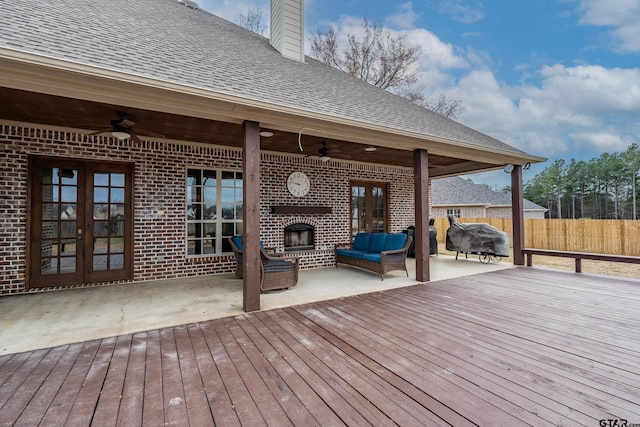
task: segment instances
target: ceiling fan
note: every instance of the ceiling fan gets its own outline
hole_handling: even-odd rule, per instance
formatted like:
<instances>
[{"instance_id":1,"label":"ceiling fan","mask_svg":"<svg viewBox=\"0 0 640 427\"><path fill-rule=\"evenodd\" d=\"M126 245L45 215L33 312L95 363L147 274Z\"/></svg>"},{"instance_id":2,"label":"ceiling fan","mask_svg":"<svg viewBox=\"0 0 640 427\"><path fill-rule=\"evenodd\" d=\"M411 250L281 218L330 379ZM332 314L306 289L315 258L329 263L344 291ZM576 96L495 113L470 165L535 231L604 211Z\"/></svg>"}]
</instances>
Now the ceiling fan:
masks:
<instances>
[{"instance_id":1,"label":"ceiling fan","mask_svg":"<svg viewBox=\"0 0 640 427\"><path fill-rule=\"evenodd\" d=\"M111 126L88 134L89 135L96 135L104 133L109 133L116 138L120 140L124 140L130 138L135 142L141 142L137 134L161 138L164 138L164 135L140 129L138 131L134 131L133 127L136 123L126 118L126 113L118 110L119 119L110 120Z\"/></svg>"},{"instance_id":2,"label":"ceiling fan","mask_svg":"<svg viewBox=\"0 0 640 427\"><path fill-rule=\"evenodd\" d=\"M317 153L307 155L306 157L318 156L321 161L326 162L331 159L330 154L330 150L326 146L327 142L325 141L321 141L322 147L318 149Z\"/></svg>"}]
</instances>

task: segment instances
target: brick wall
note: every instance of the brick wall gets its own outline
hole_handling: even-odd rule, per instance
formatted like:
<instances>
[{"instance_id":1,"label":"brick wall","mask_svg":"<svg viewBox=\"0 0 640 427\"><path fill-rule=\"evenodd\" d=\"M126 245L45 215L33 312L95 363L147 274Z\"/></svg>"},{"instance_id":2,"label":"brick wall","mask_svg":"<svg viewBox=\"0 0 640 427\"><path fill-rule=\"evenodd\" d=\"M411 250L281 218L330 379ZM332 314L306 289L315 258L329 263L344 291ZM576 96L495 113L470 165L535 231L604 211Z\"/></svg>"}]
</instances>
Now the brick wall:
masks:
<instances>
[{"instance_id":1,"label":"brick wall","mask_svg":"<svg viewBox=\"0 0 640 427\"><path fill-rule=\"evenodd\" d=\"M262 155L261 180L261 238L267 247L274 247L280 252L284 247L284 227L294 223L306 223L315 226L315 237L316 251L299 253L302 267L333 265L333 244L339 242L348 242L350 238L350 189L349 184L351 180L369 180L389 183L390 232L399 232L413 224L414 212L414 196L413 171L409 169L331 161L325 163L315 158L303 158L267 153ZM332 210L331 214L307 215L291 215L271 214L271 206L279 205L300 206L330 206ZM287 192L286 179L294 171L303 172L310 178L310 192L303 198L294 197Z\"/></svg>"},{"instance_id":2,"label":"brick wall","mask_svg":"<svg viewBox=\"0 0 640 427\"><path fill-rule=\"evenodd\" d=\"M185 254L185 176L187 167L236 169L242 170L241 150L221 147L185 144L173 142L144 141L140 144L104 136L88 137L73 132L22 127L0 123L0 251L0 295L25 293L27 206L27 166L29 156L55 156L78 159L134 162L134 282L141 281L199 276L233 271L235 264L234 256L187 258ZM285 226L297 222L309 223L316 227L316 250L300 252L302 268L333 265L333 243L349 241L349 180L369 180L389 183L390 232L398 232L413 224L414 210L413 173L412 169L332 161L325 163L317 159L263 152L261 168L261 239L270 247L283 248L283 231ZM310 193L302 199L291 196L286 189L286 178L293 171L304 171L311 180ZM270 214L272 205L332 206L332 213L319 215L290 215ZM73 287L98 286L102 284L73 285ZM55 289L72 287L62 286Z\"/></svg>"}]
</instances>

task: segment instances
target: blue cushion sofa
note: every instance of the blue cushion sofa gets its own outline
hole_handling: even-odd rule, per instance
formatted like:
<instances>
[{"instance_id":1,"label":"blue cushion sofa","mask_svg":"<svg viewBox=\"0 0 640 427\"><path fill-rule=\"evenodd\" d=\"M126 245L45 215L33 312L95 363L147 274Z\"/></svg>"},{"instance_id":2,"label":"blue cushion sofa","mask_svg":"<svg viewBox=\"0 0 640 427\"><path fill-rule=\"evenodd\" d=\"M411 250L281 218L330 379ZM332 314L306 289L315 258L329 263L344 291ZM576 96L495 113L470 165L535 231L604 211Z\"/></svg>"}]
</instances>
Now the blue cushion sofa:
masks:
<instances>
[{"instance_id":1,"label":"blue cushion sofa","mask_svg":"<svg viewBox=\"0 0 640 427\"><path fill-rule=\"evenodd\" d=\"M352 244L335 244L336 269L339 263L346 264L369 270L380 274L382 281L387 272L395 270L404 270L408 276L408 272L406 268L406 261L407 253L413 238L404 233L371 233L361 232L356 235Z\"/></svg>"}]
</instances>

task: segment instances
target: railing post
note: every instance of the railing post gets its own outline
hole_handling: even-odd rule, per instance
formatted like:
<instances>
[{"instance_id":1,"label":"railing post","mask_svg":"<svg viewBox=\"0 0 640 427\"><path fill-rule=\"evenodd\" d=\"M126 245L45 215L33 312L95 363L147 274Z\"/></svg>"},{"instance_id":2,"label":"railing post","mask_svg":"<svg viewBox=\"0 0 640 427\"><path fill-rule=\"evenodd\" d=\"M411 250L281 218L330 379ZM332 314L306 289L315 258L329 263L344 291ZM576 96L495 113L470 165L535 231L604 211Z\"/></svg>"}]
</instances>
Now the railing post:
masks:
<instances>
[{"instance_id":1,"label":"railing post","mask_svg":"<svg viewBox=\"0 0 640 427\"><path fill-rule=\"evenodd\" d=\"M514 265L524 265L524 255L523 251L524 247L524 217L523 200L522 177L522 166L516 165L511 174L512 206L512 211L513 259Z\"/></svg>"}]
</instances>

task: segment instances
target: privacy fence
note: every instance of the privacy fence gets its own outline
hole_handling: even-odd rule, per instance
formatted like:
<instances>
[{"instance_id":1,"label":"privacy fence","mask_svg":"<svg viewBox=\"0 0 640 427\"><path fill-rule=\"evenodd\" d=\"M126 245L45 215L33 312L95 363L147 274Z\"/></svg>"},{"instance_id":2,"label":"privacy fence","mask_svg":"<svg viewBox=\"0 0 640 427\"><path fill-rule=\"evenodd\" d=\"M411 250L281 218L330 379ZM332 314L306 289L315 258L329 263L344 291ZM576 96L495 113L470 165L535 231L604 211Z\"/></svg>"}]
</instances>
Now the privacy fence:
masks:
<instances>
[{"instance_id":1,"label":"privacy fence","mask_svg":"<svg viewBox=\"0 0 640 427\"><path fill-rule=\"evenodd\" d=\"M619 255L640 256L640 220L602 220L580 219L525 219L524 246L531 248L586 252ZM513 242L511 218L460 218L457 222L468 223L487 223L508 233ZM447 218L435 218L435 225L438 232L437 239L444 249L447 228L450 226Z\"/></svg>"}]
</instances>

